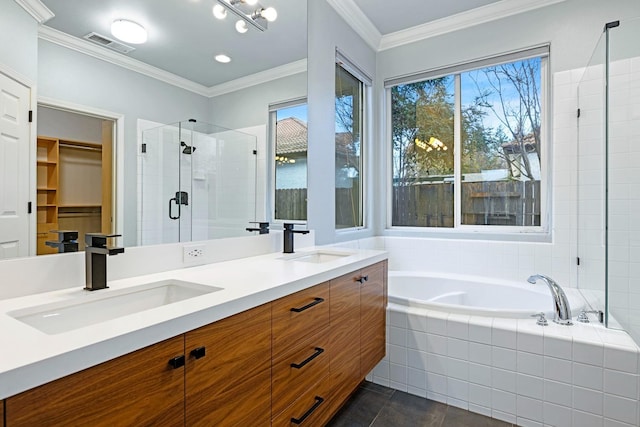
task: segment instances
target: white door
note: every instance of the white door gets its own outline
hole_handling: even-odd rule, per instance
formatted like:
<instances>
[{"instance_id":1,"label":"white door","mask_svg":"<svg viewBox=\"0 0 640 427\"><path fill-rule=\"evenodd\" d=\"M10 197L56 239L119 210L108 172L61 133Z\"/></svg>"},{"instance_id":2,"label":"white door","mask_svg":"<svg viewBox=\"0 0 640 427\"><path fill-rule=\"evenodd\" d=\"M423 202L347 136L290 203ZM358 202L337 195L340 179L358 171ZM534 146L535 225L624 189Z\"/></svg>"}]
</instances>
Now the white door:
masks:
<instances>
[{"instance_id":1,"label":"white door","mask_svg":"<svg viewBox=\"0 0 640 427\"><path fill-rule=\"evenodd\" d=\"M28 120L28 115L30 107L30 89L0 73L0 259L4 259L29 255L29 220L27 206L29 195L29 177L30 173L29 154L29 145L30 126Z\"/></svg>"}]
</instances>

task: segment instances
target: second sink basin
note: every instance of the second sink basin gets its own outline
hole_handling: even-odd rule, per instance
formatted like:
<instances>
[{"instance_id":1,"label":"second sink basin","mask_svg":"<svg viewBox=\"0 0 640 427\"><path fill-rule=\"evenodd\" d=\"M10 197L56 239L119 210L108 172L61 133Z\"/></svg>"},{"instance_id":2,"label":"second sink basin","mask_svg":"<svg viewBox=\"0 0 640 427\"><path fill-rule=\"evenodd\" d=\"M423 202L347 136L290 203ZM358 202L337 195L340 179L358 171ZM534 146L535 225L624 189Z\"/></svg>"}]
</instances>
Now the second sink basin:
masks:
<instances>
[{"instance_id":1,"label":"second sink basin","mask_svg":"<svg viewBox=\"0 0 640 427\"><path fill-rule=\"evenodd\" d=\"M165 280L109 292L99 291L66 301L59 302L30 307L8 313L12 317L41 331L48 334L57 334L62 333L136 313L171 304L221 290L221 288L174 280Z\"/></svg>"},{"instance_id":2,"label":"second sink basin","mask_svg":"<svg viewBox=\"0 0 640 427\"><path fill-rule=\"evenodd\" d=\"M314 251L306 254L291 258L292 260L296 261L312 263L323 263L332 261L336 260L352 255L351 253L340 252L336 251L330 251L322 250L320 251Z\"/></svg>"}]
</instances>

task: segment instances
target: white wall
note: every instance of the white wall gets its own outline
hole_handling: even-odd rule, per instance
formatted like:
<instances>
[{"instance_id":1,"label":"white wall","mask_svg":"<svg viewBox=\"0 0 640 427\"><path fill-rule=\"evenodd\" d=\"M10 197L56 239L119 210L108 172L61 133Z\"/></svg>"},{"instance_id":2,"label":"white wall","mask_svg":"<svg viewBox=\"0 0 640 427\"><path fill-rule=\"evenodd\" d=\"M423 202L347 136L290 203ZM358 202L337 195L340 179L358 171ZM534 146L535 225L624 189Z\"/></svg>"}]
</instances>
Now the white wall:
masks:
<instances>
[{"instance_id":1,"label":"white wall","mask_svg":"<svg viewBox=\"0 0 640 427\"><path fill-rule=\"evenodd\" d=\"M308 109L308 227L315 230L318 244L325 244L357 238L371 237L374 233L372 222L372 205L374 197L370 184L377 173L371 169L375 157L379 156L377 138L373 138L363 151L369 174L364 176L366 192L365 223L369 228L358 231L336 231L335 226L335 121L335 52L337 48L372 77L375 73L376 54L335 11L326 1L313 1L308 4L309 17L308 28L308 74L309 78Z\"/></svg>"},{"instance_id":2,"label":"white wall","mask_svg":"<svg viewBox=\"0 0 640 427\"><path fill-rule=\"evenodd\" d=\"M268 105L299 98L307 97L307 72L296 74L221 95L210 98L210 122L229 129L236 129L260 125L268 124L269 114Z\"/></svg>"},{"instance_id":3,"label":"white wall","mask_svg":"<svg viewBox=\"0 0 640 427\"><path fill-rule=\"evenodd\" d=\"M124 115L124 170L125 182L133 182L136 178L137 152L137 118L164 123L171 123L192 118L205 121L209 116L209 103L207 98L126 69L40 39L38 45L38 92L39 96L109 111ZM123 234L125 247L135 245L137 238L137 193L135 185L125 185L124 204L124 230Z\"/></svg>"},{"instance_id":4,"label":"white wall","mask_svg":"<svg viewBox=\"0 0 640 427\"><path fill-rule=\"evenodd\" d=\"M562 3L379 52L377 56L376 85L377 104L381 109L376 112L379 122L384 123L386 112L381 108L384 94L383 83L386 79L437 68L550 42L551 98L551 178L552 182L551 219L552 234L547 242L524 243L516 236L513 243L492 239L470 236L474 240L459 240L463 236L450 235L440 238L427 232L415 234L386 228L386 198L389 172L384 158L376 159L381 168L375 191L376 234L391 236L406 236L423 237L418 240L394 241L407 254L432 254L435 249L444 251L441 265L433 259L426 260L424 265L436 268L460 268L484 275L493 274L523 279L526 274L539 273L551 275L563 285L576 286L577 222L577 120L575 115L577 106L576 90L577 82L570 70L586 66L605 23L622 17L640 15L640 3L635 0L623 0L607 3L591 0L568 0ZM390 152L388 132L382 125L376 137L382 153Z\"/></svg>"},{"instance_id":5,"label":"white wall","mask_svg":"<svg viewBox=\"0 0 640 427\"><path fill-rule=\"evenodd\" d=\"M37 129L38 135L82 141L102 144L102 126L103 120L93 117L45 107L38 107L37 122Z\"/></svg>"},{"instance_id":6,"label":"white wall","mask_svg":"<svg viewBox=\"0 0 640 427\"><path fill-rule=\"evenodd\" d=\"M34 18L13 0L4 0L0 6L0 70L6 67L35 83L37 79L37 70L38 56L37 37L38 25Z\"/></svg>"}]
</instances>

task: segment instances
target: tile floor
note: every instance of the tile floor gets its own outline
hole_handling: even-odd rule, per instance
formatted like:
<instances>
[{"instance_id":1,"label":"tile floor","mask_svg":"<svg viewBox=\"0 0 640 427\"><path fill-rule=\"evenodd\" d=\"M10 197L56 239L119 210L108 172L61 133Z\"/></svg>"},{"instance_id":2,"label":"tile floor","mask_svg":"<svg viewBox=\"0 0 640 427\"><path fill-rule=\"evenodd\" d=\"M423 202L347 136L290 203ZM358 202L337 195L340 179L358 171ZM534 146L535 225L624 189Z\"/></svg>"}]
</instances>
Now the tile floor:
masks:
<instances>
[{"instance_id":1,"label":"tile floor","mask_svg":"<svg viewBox=\"0 0 640 427\"><path fill-rule=\"evenodd\" d=\"M327 427L362 427L366 426L385 427L389 426L398 427L508 427L513 425L454 407L368 382L364 382L351 398L329 423Z\"/></svg>"}]
</instances>

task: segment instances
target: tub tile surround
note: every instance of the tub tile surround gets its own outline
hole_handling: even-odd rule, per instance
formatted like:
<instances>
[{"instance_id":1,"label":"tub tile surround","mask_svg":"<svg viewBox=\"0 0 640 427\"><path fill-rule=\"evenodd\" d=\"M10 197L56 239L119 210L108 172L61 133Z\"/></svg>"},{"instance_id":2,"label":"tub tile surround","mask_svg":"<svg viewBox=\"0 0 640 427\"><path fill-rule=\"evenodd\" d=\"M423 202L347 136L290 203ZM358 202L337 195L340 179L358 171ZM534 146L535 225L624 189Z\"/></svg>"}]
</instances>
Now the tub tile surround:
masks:
<instances>
[{"instance_id":1,"label":"tub tile surround","mask_svg":"<svg viewBox=\"0 0 640 427\"><path fill-rule=\"evenodd\" d=\"M626 332L606 329L596 324L574 324L571 328L551 323L546 327L537 326L534 319L495 319L446 313L390 304L388 310L388 354L368 377L375 383L520 425L595 426L638 426L638 415L640 350Z\"/></svg>"}]
</instances>

